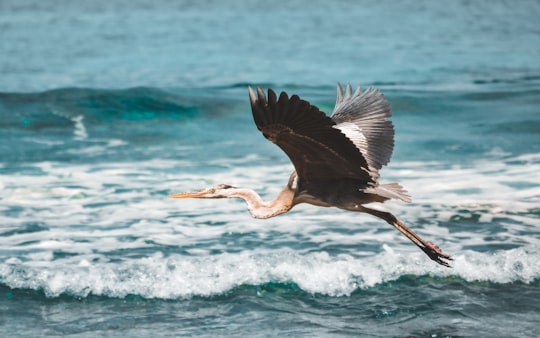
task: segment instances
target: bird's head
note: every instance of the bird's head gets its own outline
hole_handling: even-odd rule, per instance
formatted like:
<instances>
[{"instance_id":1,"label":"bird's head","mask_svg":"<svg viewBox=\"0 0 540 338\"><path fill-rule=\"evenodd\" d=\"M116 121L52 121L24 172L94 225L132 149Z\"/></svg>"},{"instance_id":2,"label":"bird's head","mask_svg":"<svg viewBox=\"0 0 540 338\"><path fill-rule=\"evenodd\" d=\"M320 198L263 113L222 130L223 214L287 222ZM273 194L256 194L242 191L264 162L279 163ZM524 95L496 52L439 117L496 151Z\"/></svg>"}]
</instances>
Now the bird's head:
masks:
<instances>
[{"instance_id":1,"label":"bird's head","mask_svg":"<svg viewBox=\"0 0 540 338\"><path fill-rule=\"evenodd\" d=\"M234 187L229 185L223 184L219 184L208 188L207 188L190 192L186 192L177 194L170 195L170 197L175 198L224 198L233 197L232 194L237 189Z\"/></svg>"}]
</instances>

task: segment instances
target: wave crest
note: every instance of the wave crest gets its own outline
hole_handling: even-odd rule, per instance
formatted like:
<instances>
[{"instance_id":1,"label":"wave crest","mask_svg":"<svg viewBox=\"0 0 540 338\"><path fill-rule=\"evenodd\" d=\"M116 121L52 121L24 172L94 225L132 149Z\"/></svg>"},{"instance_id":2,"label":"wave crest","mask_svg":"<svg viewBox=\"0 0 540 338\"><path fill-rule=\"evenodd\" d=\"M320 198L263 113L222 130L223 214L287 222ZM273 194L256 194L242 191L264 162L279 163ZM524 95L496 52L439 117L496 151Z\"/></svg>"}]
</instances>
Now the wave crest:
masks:
<instances>
[{"instance_id":1,"label":"wave crest","mask_svg":"<svg viewBox=\"0 0 540 338\"><path fill-rule=\"evenodd\" d=\"M530 283L540 278L540 250L534 246L488 254L469 251L456 256L453 270L439 267L426 260L419 254L406 257L388 250L376 256L357 258L347 255L332 256L325 252L302 255L291 251L276 253L261 253L245 252L233 254L229 253L205 257L177 255L165 256L161 252L141 259L114 263L94 263L82 258L78 264L67 267L56 261L40 266L13 261L0 264L0 282L11 289L41 290L47 297L59 297L65 295L77 297L101 296L119 298L135 295L143 298L168 299L181 299L195 297L207 297L225 294L245 285L262 286L272 283L297 285L303 292L333 296L348 296L357 290L371 288L379 284L397 280L405 276L457 277L467 282L514 283Z\"/></svg>"}]
</instances>

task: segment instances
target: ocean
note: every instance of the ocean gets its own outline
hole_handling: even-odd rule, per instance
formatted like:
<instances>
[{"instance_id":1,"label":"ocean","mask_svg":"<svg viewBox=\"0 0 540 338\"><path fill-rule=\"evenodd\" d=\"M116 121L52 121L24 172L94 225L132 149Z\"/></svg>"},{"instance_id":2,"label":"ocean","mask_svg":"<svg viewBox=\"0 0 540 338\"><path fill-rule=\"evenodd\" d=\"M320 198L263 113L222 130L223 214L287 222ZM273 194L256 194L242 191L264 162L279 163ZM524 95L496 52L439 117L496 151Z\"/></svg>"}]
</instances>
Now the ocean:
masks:
<instances>
[{"instance_id":1,"label":"ocean","mask_svg":"<svg viewBox=\"0 0 540 338\"><path fill-rule=\"evenodd\" d=\"M287 1L133 1L1 0L0 7L0 330L5 337L71 336L76 337L237 336L256 337L537 337L540 332L540 37L538 1ZM222 183L255 189L265 199L272 200L286 183L293 167L284 153L260 134L253 121L246 87L257 86L299 95L329 114L334 107L337 83L379 88L391 104L396 134L392 162L381 171L381 182L400 182L412 196L413 203L394 201L372 207L391 212L419 234L453 256L452 269L437 265L390 225L374 216L300 204L285 215L265 220L252 219L241 200L175 200L168 195Z\"/></svg>"}]
</instances>

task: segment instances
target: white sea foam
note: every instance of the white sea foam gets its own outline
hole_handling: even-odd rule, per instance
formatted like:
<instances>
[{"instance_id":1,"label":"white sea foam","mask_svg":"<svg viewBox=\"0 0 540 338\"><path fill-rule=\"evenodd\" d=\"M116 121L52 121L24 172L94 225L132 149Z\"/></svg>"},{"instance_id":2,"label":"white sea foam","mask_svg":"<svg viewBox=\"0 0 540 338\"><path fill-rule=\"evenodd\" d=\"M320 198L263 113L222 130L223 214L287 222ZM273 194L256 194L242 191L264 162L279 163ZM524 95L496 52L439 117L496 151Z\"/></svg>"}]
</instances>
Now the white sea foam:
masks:
<instances>
[{"instance_id":1,"label":"white sea foam","mask_svg":"<svg viewBox=\"0 0 540 338\"><path fill-rule=\"evenodd\" d=\"M485 281L497 283L531 282L540 278L540 241L537 210L540 200L540 154L531 154L492 162L488 166L481 160L466 167L446 168L438 163L399 163L384 170L385 181L399 180L411 191L414 200L413 204L395 203L377 207L392 211L421 234L454 256L453 269L438 267L399 233L381 221L365 215L309 206L297 206L291 214L267 220L252 220L241 202L233 200L171 200L166 196L170 193L195 189L220 182L254 187L266 198L273 198L285 182L291 168L290 164L242 168L253 160L247 157L218 173L196 173L189 164L177 161L157 160L140 163L109 163L90 165L43 162L35 165L42 174L2 174L0 228L0 283L16 288L43 289L50 297L65 293L83 297L90 294L118 297L133 294L151 298L177 298L224 293L243 284L258 285L270 282L294 283L307 292L331 295L348 295L358 288L366 288L407 275L457 276L467 281ZM444 224L462 218L465 224L456 228ZM256 245L236 245L244 238ZM361 243L366 243L381 250L366 249Z\"/></svg>"},{"instance_id":2,"label":"white sea foam","mask_svg":"<svg viewBox=\"0 0 540 338\"><path fill-rule=\"evenodd\" d=\"M72 118L71 119L74 123L74 135L76 140L84 140L88 138L88 134L85 126L83 123L84 116L80 115L79 115Z\"/></svg>"},{"instance_id":3,"label":"white sea foam","mask_svg":"<svg viewBox=\"0 0 540 338\"><path fill-rule=\"evenodd\" d=\"M377 284L395 280L404 275L429 275L442 278L455 276L470 282L477 281L499 283L521 282L528 283L540 277L540 250L536 247L526 247L517 249L487 254L468 251L457 255L453 270L437 266L418 253L408 257L389 251L368 258L354 258L348 255L332 256L325 252L302 255L292 251L227 253L209 256L191 256L175 255L165 256L160 252L150 256L121 262L96 261L96 257L92 255L53 261L51 255L37 256L35 261L23 263L17 259L0 263L0 274L3 284L13 288L41 289L50 297L66 294L81 297L91 294L112 297L123 297L132 294L148 298L170 299L197 296L207 296L225 293L241 285L262 285L269 282L294 283L307 292L335 296L346 296L358 289L368 288Z\"/></svg>"}]
</instances>

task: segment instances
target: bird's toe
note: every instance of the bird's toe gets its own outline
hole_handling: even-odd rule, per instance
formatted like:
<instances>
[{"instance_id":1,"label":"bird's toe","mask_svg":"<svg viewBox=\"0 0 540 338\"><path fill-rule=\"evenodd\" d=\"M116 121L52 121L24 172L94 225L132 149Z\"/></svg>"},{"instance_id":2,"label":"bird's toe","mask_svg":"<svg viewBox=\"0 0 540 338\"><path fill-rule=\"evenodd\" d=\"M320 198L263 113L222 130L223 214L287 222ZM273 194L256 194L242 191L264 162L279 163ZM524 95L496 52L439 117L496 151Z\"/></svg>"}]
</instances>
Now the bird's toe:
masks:
<instances>
[{"instance_id":1,"label":"bird's toe","mask_svg":"<svg viewBox=\"0 0 540 338\"><path fill-rule=\"evenodd\" d=\"M423 250L430 258L439 264L447 267L451 267L449 263L444 260L447 260L452 261L453 259L450 255L443 252L442 251L438 246L428 241L427 245Z\"/></svg>"}]
</instances>

